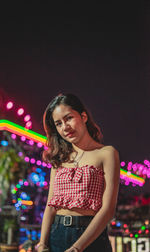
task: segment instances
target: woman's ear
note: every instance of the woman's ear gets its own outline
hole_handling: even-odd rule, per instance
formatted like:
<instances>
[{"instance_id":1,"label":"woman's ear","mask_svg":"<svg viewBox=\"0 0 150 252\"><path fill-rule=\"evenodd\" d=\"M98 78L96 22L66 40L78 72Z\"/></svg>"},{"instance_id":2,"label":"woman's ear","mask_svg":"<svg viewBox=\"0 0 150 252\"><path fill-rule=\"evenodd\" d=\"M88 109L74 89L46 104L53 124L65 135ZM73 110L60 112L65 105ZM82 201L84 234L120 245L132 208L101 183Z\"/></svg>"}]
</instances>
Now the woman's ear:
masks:
<instances>
[{"instance_id":1,"label":"woman's ear","mask_svg":"<svg viewBox=\"0 0 150 252\"><path fill-rule=\"evenodd\" d=\"M81 117L84 123L86 123L88 119L88 117L86 113L87 112L82 112L81 115Z\"/></svg>"}]
</instances>

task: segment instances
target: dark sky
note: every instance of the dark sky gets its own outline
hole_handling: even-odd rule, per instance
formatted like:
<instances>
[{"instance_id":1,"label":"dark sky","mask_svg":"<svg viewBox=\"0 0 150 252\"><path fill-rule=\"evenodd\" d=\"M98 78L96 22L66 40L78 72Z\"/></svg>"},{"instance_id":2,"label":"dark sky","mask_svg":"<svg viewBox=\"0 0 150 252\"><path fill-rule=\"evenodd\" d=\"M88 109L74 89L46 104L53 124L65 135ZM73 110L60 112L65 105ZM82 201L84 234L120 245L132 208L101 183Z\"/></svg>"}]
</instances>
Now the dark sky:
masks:
<instances>
[{"instance_id":1,"label":"dark sky","mask_svg":"<svg viewBox=\"0 0 150 252\"><path fill-rule=\"evenodd\" d=\"M145 158L150 159L150 136L149 132L150 126L150 45L150 11L148 1L142 1L135 4L131 1L118 4L106 4L79 6L73 4L59 5L54 6L43 3L39 4L23 4L19 6L10 6L1 7L0 28L0 86L10 98L20 105L24 106L26 110L32 115L33 123L33 130L43 133L42 122L43 113L47 105L54 96L61 92L73 93L78 95L92 113L95 120L100 126L104 136L105 145L110 144L116 147L120 152L121 160L143 161Z\"/></svg>"}]
</instances>

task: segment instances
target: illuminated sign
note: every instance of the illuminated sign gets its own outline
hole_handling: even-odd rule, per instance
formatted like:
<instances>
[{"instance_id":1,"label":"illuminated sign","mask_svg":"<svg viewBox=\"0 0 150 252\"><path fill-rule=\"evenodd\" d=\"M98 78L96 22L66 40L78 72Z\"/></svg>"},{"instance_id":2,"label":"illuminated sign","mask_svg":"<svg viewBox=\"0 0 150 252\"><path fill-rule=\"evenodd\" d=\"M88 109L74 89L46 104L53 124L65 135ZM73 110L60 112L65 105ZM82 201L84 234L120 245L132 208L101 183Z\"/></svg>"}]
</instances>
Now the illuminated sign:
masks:
<instances>
[{"instance_id":1,"label":"illuminated sign","mask_svg":"<svg viewBox=\"0 0 150 252\"><path fill-rule=\"evenodd\" d=\"M130 238L132 237L116 237L110 236L109 238L112 245L113 251L114 252L150 252L150 238L148 237Z\"/></svg>"}]
</instances>

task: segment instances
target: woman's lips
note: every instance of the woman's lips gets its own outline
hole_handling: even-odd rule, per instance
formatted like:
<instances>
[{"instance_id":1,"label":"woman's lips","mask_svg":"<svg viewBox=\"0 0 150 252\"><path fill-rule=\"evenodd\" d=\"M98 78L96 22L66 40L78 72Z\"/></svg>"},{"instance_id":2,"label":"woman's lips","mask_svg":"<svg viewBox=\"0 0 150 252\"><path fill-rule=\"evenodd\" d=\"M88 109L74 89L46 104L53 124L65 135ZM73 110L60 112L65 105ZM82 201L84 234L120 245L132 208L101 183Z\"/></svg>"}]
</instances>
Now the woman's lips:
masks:
<instances>
[{"instance_id":1,"label":"woman's lips","mask_svg":"<svg viewBox=\"0 0 150 252\"><path fill-rule=\"evenodd\" d=\"M70 137L68 138L73 137L71 136L75 133L73 132L69 132L66 136L66 137Z\"/></svg>"}]
</instances>

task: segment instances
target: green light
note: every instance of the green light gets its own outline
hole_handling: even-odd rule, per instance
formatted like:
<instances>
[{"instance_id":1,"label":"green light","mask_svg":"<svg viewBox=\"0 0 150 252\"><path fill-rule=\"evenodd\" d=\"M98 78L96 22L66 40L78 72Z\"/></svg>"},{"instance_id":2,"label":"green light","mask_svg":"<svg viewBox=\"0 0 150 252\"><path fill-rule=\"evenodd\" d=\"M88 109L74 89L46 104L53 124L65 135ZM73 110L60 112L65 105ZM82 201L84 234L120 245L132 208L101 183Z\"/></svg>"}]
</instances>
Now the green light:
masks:
<instances>
[{"instance_id":1,"label":"green light","mask_svg":"<svg viewBox=\"0 0 150 252\"><path fill-rule=\"evenodd\" d=\"M21 187L18 183L16 186L17 188L21 188Z\"/></svg>"},{"instance_id":2,"label":"green light","mask_svg":"<svg viewBox=\"0 0 150 252\"><path fill-rule=\"evenodd\" d=\"M17 192L15 191L17 190L13 189L11 190L12 194L15 194Z\"/></svg>"},{"instance_id":3,"label":"green light","mask_svg":"<svg viewBox=\"0 0 150 252\"><path fill-rule=\"evenodd\" d=\"M19 201L21 201L21 198L16 199Z\"/></svg>"},{"instance_id":4,"label":"green light","mask_svg":"<svg viewBox=\"0 0 150 252\"><path fill-rule=\"evenodd\" d=\"M31 130L25 128L19 125L7 120L3 119L1 119L0 122L1 123L7 124L17 128L24 131L29 132L32 134L41 138L44 140L46 140L46 137L38 133Z\"/></svg>"},{"instance_id":5,"label":"green light","mask_svg":"<svg viewBox=\"0 0 150 252\"><path fill-rule=\"evenodd\" d=\"M138 238L139 235L137 234L135 234L135 238Z\"/></svg>"},{"instance_id":6,"label":"green light","mask_svg":"<svg viewBox=\"0 0 150 252\"><path fill-rule=\"evenodd\" d=\"M141 230L145 230L146 228L147 227L143 226L142 225Z\"/></svg>"},{"instance_id":7,"label":"green light","mask_svg":"<svg viewBox=\"0 0 150 252\"><path fill-rule=\"evenodd\" d=\"M20 206L23 208L21 209L26 209L26 206L24 205Z\"/></svg>"},{"instance_id":8,"label":"green light","mask_svg":"<svg viewBox=\"0 0 150 252\"><path fill-rule=\"evenodd\" d=\"M137 178L137 179L142 177L136 175L132 173L130 174L134 177L132 178ZM128 172L129 171L123 170L121 167L120 170L127 174Z\"/></svg>"}]
</instances>

